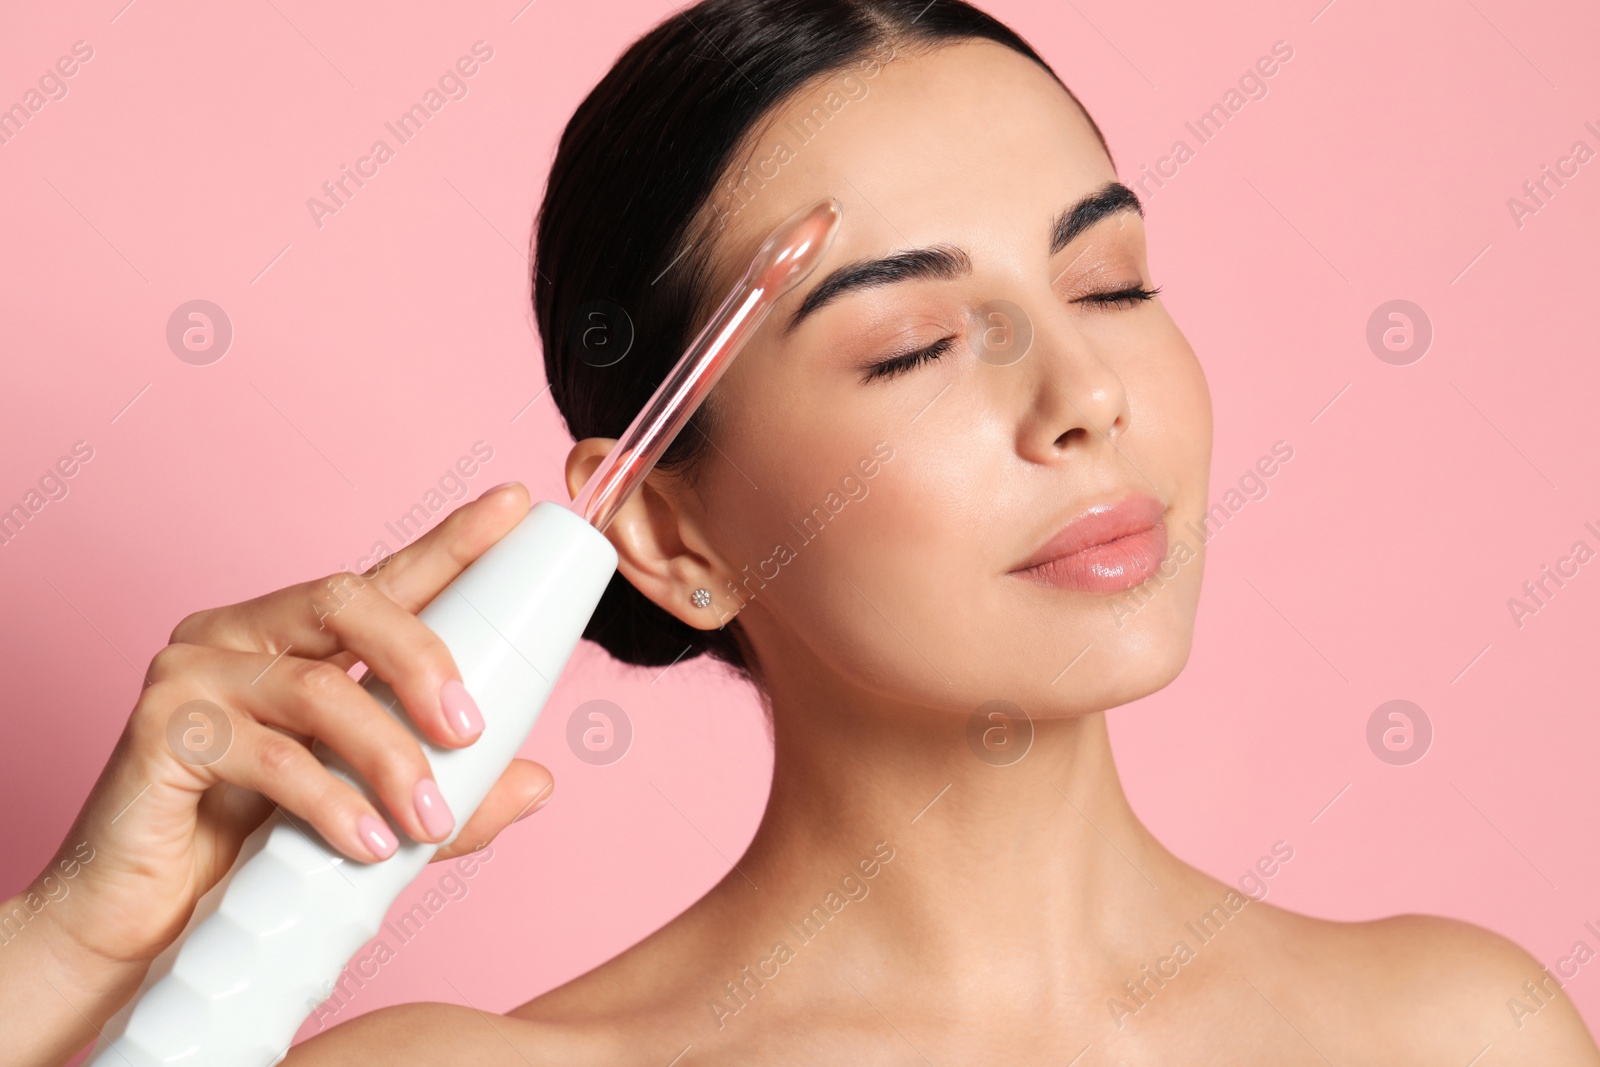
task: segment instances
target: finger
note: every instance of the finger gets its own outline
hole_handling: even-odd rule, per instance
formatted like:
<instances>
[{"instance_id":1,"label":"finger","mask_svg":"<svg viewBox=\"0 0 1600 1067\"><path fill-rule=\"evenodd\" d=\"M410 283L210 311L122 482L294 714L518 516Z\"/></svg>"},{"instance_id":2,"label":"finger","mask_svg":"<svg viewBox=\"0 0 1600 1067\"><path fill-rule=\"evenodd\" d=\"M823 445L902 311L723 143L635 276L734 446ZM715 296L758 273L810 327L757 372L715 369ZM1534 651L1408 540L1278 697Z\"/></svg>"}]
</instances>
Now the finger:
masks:
<instances>
[{"instance_id":1,"label":"finger","mask_svg":"<svg viewBox=\"0 0 1600 1067\"><path fill-rule=\"evenodd\" d=\"M389 683L413 723L429 740L446 747L463 747L475 740L486 726L476 704L463 685L457 663L441 638L416 616L383 594L370 593L323 620L344 647L357 655L380 678Z\"/></svg>"},{"instance_id":2,"label":"finger","mask_svg":"<svg viewBox=\"0 0 1600 1067\"><path fill-rule=\"evenodd\" d=\"M527 488L514 481L458 509L437 526L376 568L373 579L389 597L409 611L417 612L434 598L439 591L527 516L530 507Z\"/></svg>"},{"instance_id":3,"label":"finger","mask_svg":"<svg viewBox=\"0 0 1600 1067\"><path fill-rule=\"evenodd\" d=\"M255 791L311 825L328 843L350 858L365 862L376 862L388 858L398 848L398 839L389 825L358 790L333 775L304 745L241 714L235 718L230 747L210 768L222 780Z\"/></svg>"},{"instance_id":4,"label":"finger","mask_svg":"<svg viewBox=\"0 0 1600 1067\"><path fill-rule=\"evenodd\" d=\"M453 841L435 854L434 861L450 858L482 849L511 823L526 817L544 806L553 795L554 781L548 769L532 761L516 758L502 775Z\"/></svg>"},{"instance_id":5,"label":"finger","mask_svg":"<svg viewBox=\"0 0 1600 1067\"><path fill-rule=\"evenodd\" d=\"M344 572L297 584L238 603L197 612L180 621L169 641L275 654L292 651L303 658L326 659L346 651L323 621L371 591L383 595L414 614L527 514L527 490L518 483L512 483L455 510L429 532L363 574Z\"/></svg>"},{"instance_id":6,"label":"finger","mask_svg":"<svg viewBox=\"0 0 1600 1067\"><path fill-rule=\"evenodd\" d=\"M311 739L319 739L347 762L353 771L374 789L400 828L415 841L440 841L454 828L454 819L439 792L422 746L407 728L346 673L328 662L182 644L166 646L157 656L150 671L156 684L194 685L188 679L205 679L204 697L242 718L288 731L303 750Z\"/></svg>"}]
</instances>

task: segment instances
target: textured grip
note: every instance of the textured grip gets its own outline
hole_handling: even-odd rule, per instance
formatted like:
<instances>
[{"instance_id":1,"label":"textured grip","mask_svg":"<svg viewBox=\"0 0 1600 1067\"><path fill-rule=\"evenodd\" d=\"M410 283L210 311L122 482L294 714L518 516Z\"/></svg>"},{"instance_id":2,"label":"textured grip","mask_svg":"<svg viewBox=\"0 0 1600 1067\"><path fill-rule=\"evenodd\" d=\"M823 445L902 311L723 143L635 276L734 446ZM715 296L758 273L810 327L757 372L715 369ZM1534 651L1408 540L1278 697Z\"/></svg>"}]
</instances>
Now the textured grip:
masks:
<instances>
[{"instance_id":1,"label":"textured grip","mask_svg":"<svg viewBox=\"0 0 1600 1067\"><path fill-rule=\"evenodd\" d=\"M282 1059L300 1022L320 1003L350 957L376 934L390 903L426 862L435 847L406 842L405 848L421 861L398 854L380 866L345 862L312 833L276 812L252 837L201 922L192 925L167 973L140 999L124 1034L94 1063L145 1065L230 1063L266 1067ZM362 877L383 869L386 878ZM289 1038L279 1038L282 1026L288 1026Z\"/></svg>"},{"instance_id":2,"label":"textured grip","mask_svg":"<svg viewBox=\"0 0 1600 1067\"><path fill-rule=\"evenodd\" d=\"M300 1024L327 997L347 961L378 932L390 905L426 865L440 845L415 843L395 826L401 844L395 855L379 863L356 863L329 847L311 827L279 810L245 841L230 872L198 902L184 933L154 962L139 993L108 1023L88 1067L269 1067L283 1058ZM485 731L465 749L441 749L420 737L389 686L368 672L362 686L420 740L459 831L521 747L616 567L615 549L600 533L566 508L544 501L449 585L417 616L444 640L485 719ZM313 750L331 771L364 792L381 813L385 806L342 760L318 741Z\"/></svg>"}]
</instances>

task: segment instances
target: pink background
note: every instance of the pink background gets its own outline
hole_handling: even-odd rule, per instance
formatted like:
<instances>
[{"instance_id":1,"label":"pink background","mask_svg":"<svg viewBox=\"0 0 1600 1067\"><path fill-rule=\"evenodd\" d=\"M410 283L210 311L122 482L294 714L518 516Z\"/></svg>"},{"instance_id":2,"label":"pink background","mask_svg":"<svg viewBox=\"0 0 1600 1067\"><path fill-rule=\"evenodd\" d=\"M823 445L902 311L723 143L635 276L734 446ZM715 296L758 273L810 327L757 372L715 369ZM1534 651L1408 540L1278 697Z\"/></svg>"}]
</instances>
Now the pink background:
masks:
<instances>
[{"instance_id":1,"label":"pink background","mask_svg":"<svg viewBox=\"0 0 1600 1067\"><path fill-rule=\"evenodd\" d=\"M1295 50L1253 101L1147 200L1154 276L1209 371L1217 413L1213 501L1282 439L1295 455L1212 541L1197 642L1189 669L1167 690L1111 716L1120 765L1136 809L1176 852L1230 882L1280 838L1296 856L1269 884L1272 901L1323 916L1357 920L1413 910L1461 917L1507 933L1551 965L1600 918L1595 706L1600 562L1591 562L1518 630L1505 602L1600 522L1593 307L1600 160L1590 162L1519 228L1506 202L1600 124L1600 7L1501 0L1176 3L1159 15L1108 0L989 3L1050 60L1098 119L1130 184L1231 87L1279 39ZM0 106L16 101L79 39L95 54L0 152L5 387L0 398L0 507L13 505L79 439L95 454L0 555L8 724L0 750L0 892L19 890L50 856L107 755L151 658L183 615L354 565L379 537L480 439L494 449L469 491L514 478L553 498L568 439L546 395L531 324L523 249L556 137L575 104L625 45L673 8L662 1L501 0L454 6L101 2L10 6L0 19ZM340 1016L423 998L507 1009L595 965L664 923L718 878L754 832L771 764L755 701L699 662L635 672L583 647L524 751L552 766L559 788L545 812L507 832L469 886ZM479 39L495 52L450 103L320 230L305 205ZM562 736L570 709L594 697L616 701L634 722L633 749L609 767L578 762ZM1419 703L1436 732L1426 758L1406 767L1379 762L1364 738L1369 714L1394 697ZM169 314L195 297L222 305L236 332L226 357L207 367L180 362L164 340ZM1373 309L1396 297L1420 304L1435 327L1431 349L1408 367L1379 361L1364 338ZM1600 967L1567 983L1593 1028L1600 1020Z\"/></svg>"}]
</instances>

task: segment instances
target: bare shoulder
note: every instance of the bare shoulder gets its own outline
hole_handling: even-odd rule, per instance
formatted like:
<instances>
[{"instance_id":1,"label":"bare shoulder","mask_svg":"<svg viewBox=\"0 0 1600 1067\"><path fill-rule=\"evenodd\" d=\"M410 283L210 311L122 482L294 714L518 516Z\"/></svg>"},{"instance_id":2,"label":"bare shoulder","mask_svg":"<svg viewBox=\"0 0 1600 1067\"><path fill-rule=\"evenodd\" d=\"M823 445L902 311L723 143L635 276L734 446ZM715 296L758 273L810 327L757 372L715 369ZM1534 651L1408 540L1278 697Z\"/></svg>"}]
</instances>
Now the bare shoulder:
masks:
<instances>
[{"instance_id":1,"label":"bare shoulder","mask_svg":"<svg viewBox=\"0 0 1600 1067\"><path fill-rule=\"evenodd\" d=\"M1486 1067L1542 1063L1600 1067L1600 1051L1562 986L1563 981L1512 940L1477 925L1444 917L1409 914L1368 922L1343 923L1311 918L1268 906L1268 923L1285 976L1306 991L1302 1007L1338 1017L1342 1032L1366 1036L1388 1061L1421 1062L1447 1056ZM1586 959L1593 953L1587 944L1580 951Z\"/></svg>"},{"instance_id":2,"label":"bare shoulder","mask_svg":"<svg viewBox=\"0 0 1600 1067\"><path fill-rule=\"evenodd\" d=\"M466 1067L525 1067L529 1063L559 1062L573 1064L604 1062L611 1052L603 1035L564 1028L446 1003L409 1003L376 1010L344 1022L295 1046L283 1062L284 1067L431 1067L444 1063Z\"/></svg>"},{"instance_id":3,"label":"bare shoulder","mask_svg":"<svg viewBox=\"0 0 1600 1067\"><path fill-rule=\"evenodd\" d=\"M292 1048L283 1067L435 1067L442 1063L472 1067L527 1067L529 1063L584 1067L638 1061L668 1063L685 1046L679 1035L692 1012L684 1012L681 985L682 961L695 954L684 947L681 919L667 925L616 956L502 1015L447 1003L409 1003L373 1011L340 1024Z\"/></svg>"}]
</instances>

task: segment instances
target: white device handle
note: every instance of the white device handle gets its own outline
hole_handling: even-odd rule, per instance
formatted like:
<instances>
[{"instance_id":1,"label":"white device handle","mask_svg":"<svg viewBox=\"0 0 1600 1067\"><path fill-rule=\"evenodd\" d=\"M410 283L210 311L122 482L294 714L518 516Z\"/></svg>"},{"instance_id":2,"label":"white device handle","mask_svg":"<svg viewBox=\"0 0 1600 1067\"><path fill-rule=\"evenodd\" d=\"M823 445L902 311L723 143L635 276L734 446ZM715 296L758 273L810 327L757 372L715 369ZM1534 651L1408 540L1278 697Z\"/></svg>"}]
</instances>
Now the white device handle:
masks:
<instances>
[{"instance_id":1,"label":"white device handle","mask_svg":"<svg viewBox=\"0 0 1600 1067\"><path fill-rule=\"evenodd\" d=\"M377 933L391 904L424 868L440 844L415 842L394 825L401 844L395 854L380 863L355 863L327 845L310 826L279 811L248 838L230 872L198 902L184 933L155 961L138 993L107 1024L86 1067L269 1067L283 1059L300 1024L328 995L348 960ZM441 749L418 733L389 685L368 671L361 685L418 738L456 823L453 839L521 748L617 566L616 550L601 532L566 507L545 500L469 566L417 615L448 647L487 724L476 742L462 749ZM319 742L312 747L318 758L384 810L383 803L343 760Z\"/></svg>"},{"instance_id":2,"label":"white device handle","mask_svg":"<svg viewBox=\"0 0 1600 1067\"><path fill-rule=\"evenodd\" d=\"M543 501L417 615L444 640L487 723L475 743L460 750L439 749L416 733L389 686L369 674L361 684L420 740L459 831L524 742L616 569L617 555L602 532L639 485L781 296L813 270L832 243L843 211L838 200L830 196L787 217L762 243L750 265L584 486L570 508ZM269 1067L283 1058L301 1021L324 999L351 956L376 934L393 900L419 873L439 846L403 841L395 856L375 864L348 862L299 821L277 813L245 841L231 871L198 902L187 928L153 964L140 991L108 1024L87 1067ZM318 742L312 748L329 768L382 805L344 762Z\"/></svg>"}]
</instances>

